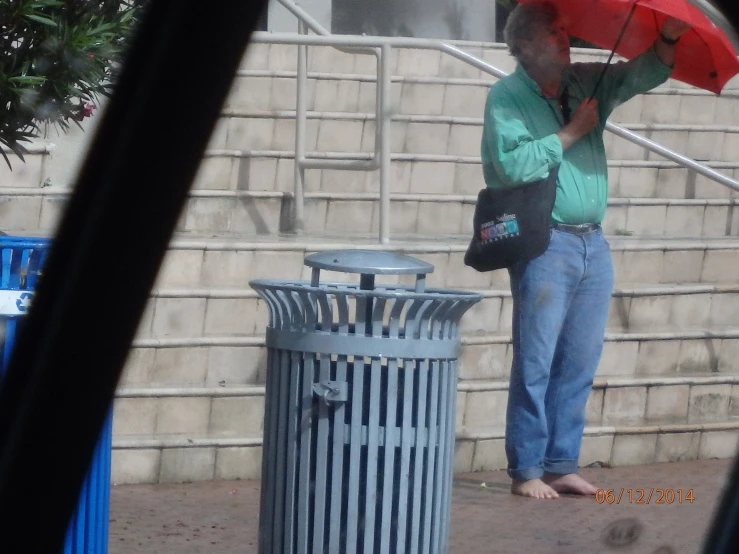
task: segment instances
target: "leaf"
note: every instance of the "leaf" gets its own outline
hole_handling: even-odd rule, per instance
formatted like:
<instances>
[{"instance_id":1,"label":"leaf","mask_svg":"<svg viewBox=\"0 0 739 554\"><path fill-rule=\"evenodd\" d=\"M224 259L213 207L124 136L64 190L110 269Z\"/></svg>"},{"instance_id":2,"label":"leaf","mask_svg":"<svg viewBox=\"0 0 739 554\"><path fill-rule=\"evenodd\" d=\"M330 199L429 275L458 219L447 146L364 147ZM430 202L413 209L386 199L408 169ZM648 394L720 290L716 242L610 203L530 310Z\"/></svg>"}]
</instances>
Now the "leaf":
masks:
<instances>
[{"instance_id":1,"label":"leaf","mask_svg":"<svg viewBox=\"0 0 739 554\"><path fill-rule=\"evenodd\" d=\"M2 144L4 144L14 153L18 156L23 163L25 163L25 159L23 155L28 153L28 150L20 144L14 141L10 144L8 141L2 140ZM10 162L8 157L2 148L0 148L0 152L2 155L11 171L12 171L12 166Z\"/></svg>"},{"instance_id":2,"label":"leaf","mask_svg":"<svg viewBox=\"0 0 739 554\"><path fill-rule=\"evenodd\" d=\"M10 145L11 150L21 159L21 161L25 163L25 160L23 156L24 154L28 154L28 150L20 144L18 143L14 143L16 144Z\"/></svg>"},{"instance_id":3,"label":"leaf","mask_svg":"<svg viewBox=\"0 0 739 554\"><path fill-rule=\"evenodd\" d=\"M53 20L39 15L33 14L28 14L25 18L31 19L40 23L54 27L58 24Z\"/></svg>"},{"instance_id":4,"label":"leaf","mask_svg":"<svg viewBox=\"0 0 739 554\"><path fill-rule=\"evenodd\" d=\"M64 2L57 0L37 0L28 4L28 7L32 9L36 9L40 8L58 6L63 6Z\"/></svg>"},{"instance_id":5,"label":"leaf","mask_svg":"<svg viewBox=\"0 0 739 554\"><path fill-rule=\"evenodd\" d=\"M9 160L8 156L7 156L2 148L0 148L0 152L5 160L11 172L12 172L12 166Z\"/></svg>"},{"instance_id":6,"label":"leaf","mask_svg":"<svg viewBox=\"0 0 739 554\"><path fill-rule=\"evenodd\" d=\"M42 76L31 76L26 75L22 76L12 77L8 79L9 82L16 83L23 85L39 85L45 83L47 80L47 78Z\"/></svg>"}]
</instances>

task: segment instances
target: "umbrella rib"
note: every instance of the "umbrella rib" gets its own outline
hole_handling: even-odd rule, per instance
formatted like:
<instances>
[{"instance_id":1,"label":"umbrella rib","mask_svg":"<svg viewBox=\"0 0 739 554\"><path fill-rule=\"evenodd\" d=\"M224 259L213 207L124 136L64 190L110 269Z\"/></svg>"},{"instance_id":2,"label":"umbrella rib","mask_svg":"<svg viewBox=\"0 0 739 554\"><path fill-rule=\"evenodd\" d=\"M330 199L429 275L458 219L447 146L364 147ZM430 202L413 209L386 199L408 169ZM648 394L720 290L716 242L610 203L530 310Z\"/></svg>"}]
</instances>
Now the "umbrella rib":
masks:
<instances>
[{"instance_id":1,"label":"umbrella rib","mask_svg":"<svg viewBox=\"0 0 739 554\"><path fill-rule=\"evenodd\" d=\"M634 0L630 13L622 29L612 50L608 60L602 71L590 97L590 101L593 99L609 67L616 50L618 47L633 16L637 7L636 0Z\"/></svg>"}]
</instances>

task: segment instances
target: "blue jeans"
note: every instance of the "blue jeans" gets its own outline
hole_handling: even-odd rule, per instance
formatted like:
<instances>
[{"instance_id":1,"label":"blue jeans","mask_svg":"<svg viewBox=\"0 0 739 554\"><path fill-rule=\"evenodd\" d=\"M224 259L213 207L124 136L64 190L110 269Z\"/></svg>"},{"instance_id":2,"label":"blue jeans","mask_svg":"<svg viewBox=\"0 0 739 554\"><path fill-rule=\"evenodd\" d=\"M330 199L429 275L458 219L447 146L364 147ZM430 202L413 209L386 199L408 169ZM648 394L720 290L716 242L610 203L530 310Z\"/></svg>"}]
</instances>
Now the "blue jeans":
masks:
<instances>
[{"instance_id":1,"label":"blue jeans","mask_svg":"<svg viewBox=\"0 0 739 554\"><path fill-rule=\"evenodd\" d=\"M610 248L600 228L583 236L552 229L550 245L544 254L533 260L520 263L510 269L513 304L513 357L506 419L506 447L509 477L522 481L543 477L544 473L567 474L576 472L585 420L585 409L601 354L614 279Z\"/></svg>"}]
</instances>

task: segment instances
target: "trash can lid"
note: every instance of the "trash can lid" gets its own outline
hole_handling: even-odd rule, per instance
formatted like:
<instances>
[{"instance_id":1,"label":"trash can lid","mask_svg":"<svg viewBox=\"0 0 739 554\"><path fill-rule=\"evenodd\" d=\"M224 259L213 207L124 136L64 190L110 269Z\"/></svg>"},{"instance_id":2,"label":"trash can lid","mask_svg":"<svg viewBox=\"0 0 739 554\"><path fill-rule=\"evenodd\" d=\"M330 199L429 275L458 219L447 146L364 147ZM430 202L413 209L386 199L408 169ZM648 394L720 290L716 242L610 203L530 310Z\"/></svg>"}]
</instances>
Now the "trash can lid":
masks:
<instances>
[{"instance_id":1,"label":"trash can lid","mask_svg":"<svg viewBox=\"0 0 739 554\"><path fill-rule=\"evenodd\" d=\"M304 263L309 267L340 272L379 275L417 274L428 274L434 271L433 265L417 258L384 251L364 250L341 250L316 253L306 257Z\"/></svg>"}]
</instances>

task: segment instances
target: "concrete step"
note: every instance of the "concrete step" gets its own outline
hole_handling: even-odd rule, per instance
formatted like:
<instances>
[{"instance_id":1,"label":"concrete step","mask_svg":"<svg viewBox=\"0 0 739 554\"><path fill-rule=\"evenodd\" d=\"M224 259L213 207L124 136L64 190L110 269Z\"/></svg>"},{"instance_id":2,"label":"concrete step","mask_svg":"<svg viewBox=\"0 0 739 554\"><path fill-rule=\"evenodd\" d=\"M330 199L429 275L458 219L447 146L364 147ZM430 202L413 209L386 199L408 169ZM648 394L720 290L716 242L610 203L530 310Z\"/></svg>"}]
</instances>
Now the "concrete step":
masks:
<instances>
[{"instance_id":1,"label":"concrete step","mask_svg":"<svg viewBox=\"0 0 739 554\"><path fill-rule=\"evenodd\" d=\"M608 329L612 333L679 332L704 329L723 330L739 329L739 284L708 285L692 284L671 284L662 286L646 285L637 286L623 285L614 290ZM161 289L153 291L149 306L139 328L138 337L144 339L153 338L246 337L263 335L268 323L268 307L251 288L186 288L182 289ZM510 333L512 305L510 291L506 288L476 290L484 298L466 314L462 321L461 332L465 334L477 334Z\"/></svg>"},{"instance_id":2,"label":"concrete step","mask_svg":"<svg viewBox=\"0 0 739 554\"><path fill-rule=\"evenodd\" d=\"M155 439L129 437L113 439L111 483L118 484L168 483L219 480L258 480L261 475L262 439L164 437ZM579 463L580 467L596 464L614 467L700 459L726 459L735 457L739 436L739 422L679 423L662 425L585 427ZM477 434L459 432L455 446L455 472L462 473L505 469L504 429L499 427Z\"/></svg>"},{"instance_id":3,"label":"concrete step","mask_svg":"<svg viewBox=\"0 0 739 554\"><path fill-rule=\"evenodd\" d=\"M203 161L192 189L274 191L288 192L294 189L294 152L280 151L249 151L211 150ZM732 190L672 162L660 161L612 160L608 162L610 196L617 198L703 198L724 199L736 196ZM467 157L432 154L393 154L389 184L391 192L400 194L417 193L475 195L484 186L480 157ZM362 193L379 193L379 172L310 169L305 171L305 188L307 192ZM309 152L308 157L367 160L371 158L370 154L339 152ZM712 162L705 164L725 175L736 179L739 175L739 162Z\"/></svg>"},{"instance_id":4,"label":"concrete step","mask_svg":"<svg viewBox=\"0 0 739 554\"><path fill-rule=\"evenodd\" d=\"M452 236L430 240L421 236L397 235L389 245L378 245L376 236L352 237L310 235L302 237L265 235L247 238L239 235L218 234L202 235L178 233L170 244L163 268L158 277L157 288L177 288L212 287L219 288L246 287L251 279L268 278L310 280L310 269L303 265L305 256L313 252L361 248L397 252L426 260L436 268L427 280L430 287L441 287L487 289L507 286L507 271L480 272L464 266L463 260L469 239ZM726 283L739 263L739 240L732 238L705 238L681 239L614 236L609 238L618 283L670 284L691 283ZM329 272L324 278L344 280L346 276Z\"/></svg>"},{"instance_id":5,"label":"concrete step","mask_svg":"<svg viewBox=\"0 0 739 554\"><path fill-rule=\"evenodd\" d=\"M192 191L215 191L292 192L294 188L294 151L274 151L208 150L203 159L198 173L192 185ZM733 199L737 194L728 188L671 162L661 161L613 160L608 162L609 182L610 198ZM475 196L484 185L480 158L433 154L393 154L391 166L390 191L395 194L446 194L466 196ZM379 194L379 173L341 170L305 170L305 192ZM55 181L53 174L46 171L48 154L37 153L27 156L25 165L15 160L13 172L0 182L0 189L26 189L28 193L54 196L68 188ZM705 164L730 178L739 179L739 161L726 162L712 162ZM366 160L371 158L370 153L314 152L308 156ZM53 189L47 193L30 191L47 188Z\"/></svg>"},{"instance_id":6,"label":"concrete step","mask_svg":"<svg viewBox=\"0 0 739 554\"><path fill-rule=\"evenodd\" d=\"M580 468L594 464L615 467L703 459L723 459L735 457L739 439L739 422L735 417L724 422L653 424L601 426L585 426L579 462ZM504 428L498 427L479 432L460 432L456 438L455 472L502 470L506 468Z\"/></svg>"},{"instance_id":7,"label":"concrete step","mask_svg":"<svg viewBox=\"0 0 739 554\"><path fill-rule=\"evenodd\" d=\"M739 199L639 199L611 198L603 226L607 234L698 237L739 236ZM178 231L212 233L275 234L290 231L293 195L287 192L202 190L193 190L177 227ZM390 229L392 234L419 234L429 238L457 234L466 237L470 232L477 196L421 193L391 194ZM326 193L318 192L305 194L305 231L309 233L331 233L346 236L376 234L379 228L379 193ZM0 189L0 215L4 228L20 229L29 232L53 233L71 193L68 189L50 187L38 189Z\"/></svg>"},{"instance_id":8,"label":"concrete step","mask_svg":"<svg viewBox=\"0 0 739 554\"><path fill-rule=\"evenodd\" d=\"M449 155L479 158L483 121L481 113L474 117L460 117L440 115L396 115L391 126L391 152L396 153ZM243 150L267 150L290 151L294 149L295 125L295 110L256 111L225 109L210 145L211 149ZM739 145L739 128L725 125L657 124L640 123L638 119L622 126L696 160L735 161L735 153ZM340 112L340 104L332 103L320 111L308 111L306 127L306 149L313 151L375 152L375 109L365 113L356 110ZM663 160L665 159L607 131L604 135L608 160Z\"/></svg>"},{"instance_id":9,"label":"concrete step","mask_svg":"<svg viewBox=\"0 0 739 554\"><path fill-rule=\"evenodd\" d=\"M57 149L55 144L38 139L34 143L25 145L29 153L24 156L25 162L23 162L17 156L4 146L0 146L9 159L11 167L3 159L0 165L0 187L21 188L35 189L44 186L49 186L51 182L43 182L49 177L48 173L50 154Z\"/></svg>"},{"instance_id":10,"label":"concrete step","mask_svg":"<svg viewBox=\"0 0 739 554\"><path fill-rule=\"evenodd\" d=\"M493 76L449 55L433 50L406 48L394 48L391 52L390 70L392 75L493 80ZM377 66L374 56L346 53L330 47L312 46L308 48L308 72L326 72L330 71L370 76L376 76ZM297 46L280 44L251 44L242 60L240 70L269 70L295 72L297 67ZM517 64L510 54L506 45L502 43L471 41L445 41L507 73L512 72ZM611 51L588 48L571 48L572 62L607 62ZM694 87L670 78L664 86L671 88L694 90ZM728 82L724 91L729 92L739 89L739 79L735 78ZM623 59L619 56L613 56L613 64Z\"/></svg>"},{"instance_id":11,"label":"concrete step","mask_svg":"<svg viewBox=\"0 0 739 554\"><path fill-rule=\"evenodd\" d=\"M733 91L718 96L703 90L691 88L671 88L669 83L632 99L615 109L610 119L613 123L636 123L718 125L739 125L739 111ZM396 76L391 81L391 108L393 113L408 115L439 115L461 117L481 117L489 89L496 79L468 79L416 76ZM375 76L347 73L339 73L337 69L327 69L323 72L309 73L306 93L307 110L374 113L376 104L376 80ZM239 70L225 104L226 108L245 110L294 110L296 103L296 72L271 68L263 70Z\"/></svg>"},{"instance_id":12,"label":"concrete step","mask_svg":"<svg viewBox=\"0 0 739 554\"><path fill-rule=\"evenodd\" d=\"M461 78L482 78L490 75L439 51L407 48L394 48L391 52L390 68L392 75L409 75L413 76ZM309 46L308 51L308 70L312 72L317 71L333 71L371 76L376 75L376 58L372 55L349 53L343 52L331 47L319 46ZM297 46L280 44L266 44L252 43L246 51L241 63L240 70L264 70L295 71L297 67ZM515 61L509 53L505 44L488 42L470 41L445 41L496 67L503 71L510 72L515 68ZM587 62L606 61L609 53L602 50L595 49L573 48L572 53L573 61Z\"/></svg>"},{"instance_id":13,"label":"concrete step","mask_svg":"<svg viewBox=\"0 0 739 554\"><path fill-rule=\"evenodd\" d=\"M119 389L115 403L114 434L118 439L130 436L142 437L261 438L263 429L265 387L252 387L166 388ZM739 415L739 374L691 375L675 377L637 377L596 378L587 406L587 424L592 426L634 424L664 424L704 422L720 422ZM458 386L457 409L457 426L462 433L479 434L491 427L498 427L505 424L508 380L462 380Z\"/></svg>"},{"instance_id":14,"label":"concrete step","mask_svg":"<svg viewBox=\"0 0 739 554\"><path fill-rule=\"evenodd\" d=\"M260 465L259 449L263 433L264 391L262 387L166 389L120 389L116 399L114 417L114 482L161 482L225 478L224 461L235 457L243 463L236 478L258 474ZM650 456L657 457L657 442L667 440L660 457L667 461L717 455L719 437L726 440L739 436L738 398L739 374L717 376L686 376L678 378L643 378L597 379L587 407L587 427L581 463L585 465L597 460L617 465L628 465L632 449L618 444L620 436L633 437L625 442L654 443ZM457 471L500 469L505 466L505 459L485 451L502 446L508 386L505 381L463 382L457 388ZM611 437L609 456L604 437ZM690 441L685 442L685 434L693 434ZM502 461L504 466L490 467ZM151 460L161 458L158 464Z\"/></svg>"},{"instance_id":15,"label":"concrete step","mask_svg":"<svg viewBox=\"0 0 739 554\"><path fill-rule=\"evenodd\" d=\"M170 338L138 338L134 341L120 385L129 388L166 387L171 388L263 385L265 381L267 353L264 335L223 336ZM598 376L665 377L677 377L685 374L722 375L736 371L736 359L739 354L739 328L722 329L704 329L619 333L611 331L606 334L602 359L598 371ZM462 380L485 380L508 379L512 355L510 334L503 333L493 334L467 334L463 336L459 370Z\"/></svg>"},{"instance_id":16,"label":"concrete step","mask_svg":"<svg viewBox=\"0 0 739 554\"><path fill-rule=\"evenodd\" d=\"M294 187L294 157L292 137L287 137L283 146L289 150L244 150L212 149L207 151L192 186L192 190L237 190L290 192ZM610 196L614 198L630 198L723 199L735 197L736 193L728 188L669 161L611 158L608 163ZM474 156L460 156L448 154L419 154L397 153L392 155L390 187L392 192L400 194L417 193L475 195L484 184L479 153ZM74 182L65 178L58 169L59 164L50 157L51 145L39 143L32 148L24 164L12 155L13 171L0 165L0 189L25 189L29 191L46 188L67 190ZM378 171L316 170L305 171L305 188L309 192L360 193L377 193L379 189ZM341 151L348 142L336 145L340 151L309 151L308 157L367 160L371 153ZM739 179L739 163L735 161L705 161L706 165L731 178ZM226 140L215 135L211 144L222 146ZM62 144L57 149L60 153L65 149ZM74 155L81 161L81 151ZM722 157L716 149L715 158Z\"/></svg>"}]
</instances>

